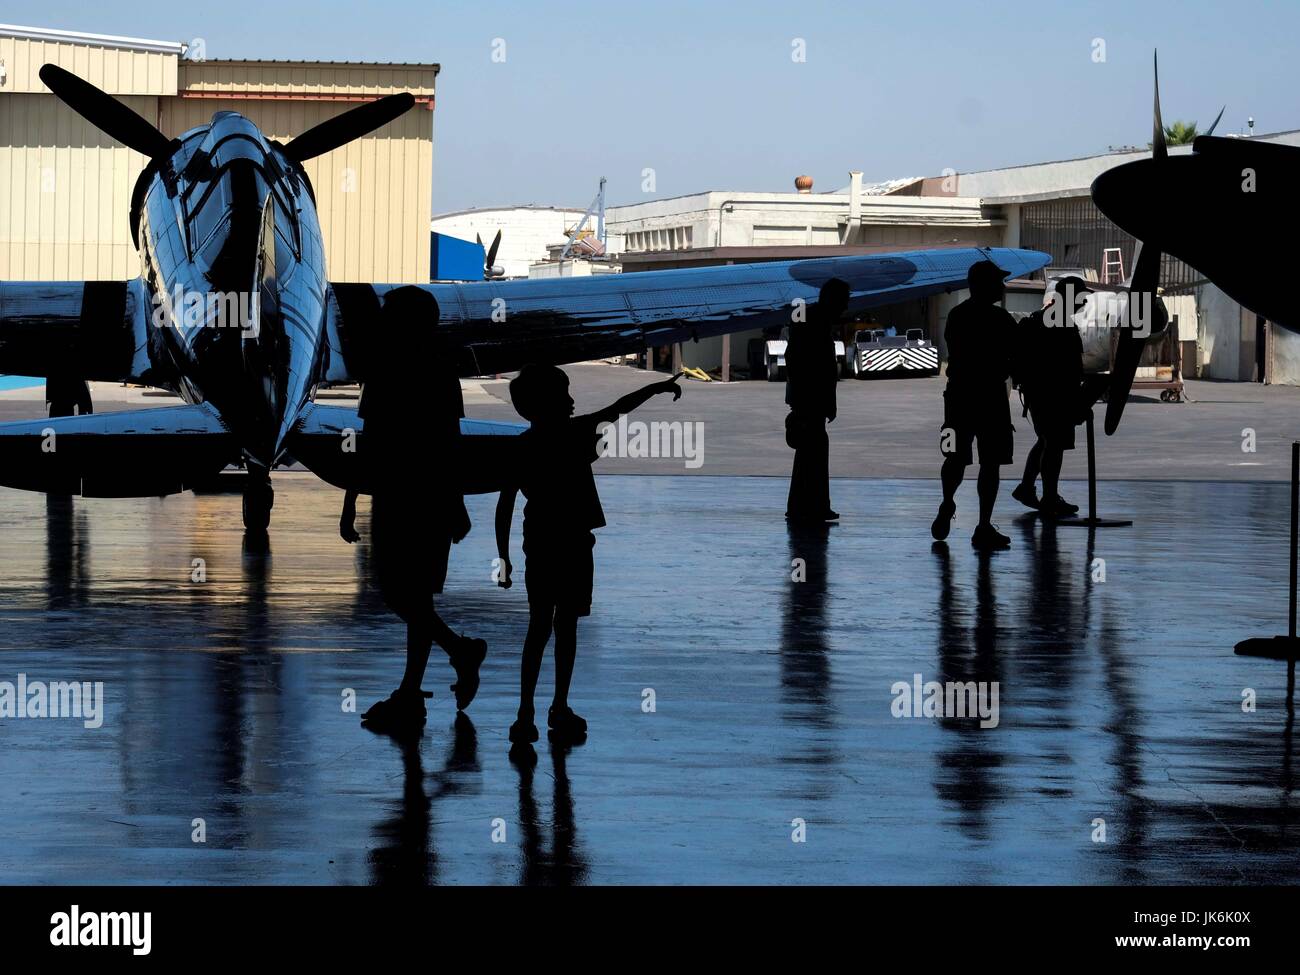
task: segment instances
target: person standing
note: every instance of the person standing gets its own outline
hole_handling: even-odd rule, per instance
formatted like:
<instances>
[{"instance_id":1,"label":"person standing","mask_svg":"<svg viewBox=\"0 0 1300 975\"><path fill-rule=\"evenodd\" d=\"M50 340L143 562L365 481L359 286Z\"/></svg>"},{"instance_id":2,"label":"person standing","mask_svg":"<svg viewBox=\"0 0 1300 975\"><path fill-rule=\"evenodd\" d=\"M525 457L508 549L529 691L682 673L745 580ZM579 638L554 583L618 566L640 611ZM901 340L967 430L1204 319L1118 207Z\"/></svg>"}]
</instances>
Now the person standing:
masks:
<instances>
[{"instance_id":1,"label":"person standing","mask_svg":"<svg viewBox=\"0 0 1300 975\"><path fill-rule=\"evenodd\" d=\"M1004 280L1008 273L987 259L971 265L967 278L970 296L949 312L944 334L948 352L947 385L944 394L944 420L940 441L944 460L941 470L943 498L931 528L933 539L946 540L956 508L955 495L973 458L972 445L978 440L979 458L978 480L979 518L971 544L980 551L1007 548L1011 540L990 521L1000 485L1000 466L1013 463L1013 434L1006 383L1010 374L1015 322L1000 304L1005 294Z\"/></svg>"},{"instance_id":2,"label":"person standing","mask_svg":"<svg viewBox=\"0 0 1300 975\"><path fill-rule=\"evenodd\" d=\"M501 568L498 585L510 589L512 580L509 540L517 492L524 492L523 546L530 617L522 655L519 710L508 737L515 746L527 746L538 739L533 703L544 651L554 633L555 686L547 723L553 736L568 743L583 739L588 723L571 709L567 700L575 662L578 619L590 615L594 584L594 531L607 525L591 467L600 454L601 427L637 409L655 395L670 394L675 402L681 396L680 375L642 387L594 413L576 416L567 375L555 365L529 364L508 385L512 404L531 426L518 437L517 465L500 493L496 516L496 534Z\"/></svg>"},{"instance_id":3,"label":"person standing","mask_svg":"<svg viewBox=\"0 0 1300 975\"><path fill-rule=\"evenodd\" d=\"M839 514L831 508L829 494L829 438L825 425L836 418L836 390L839 368L836 356L833 330L847 308L850 294L847 282L833 277L824 284L807 320L790 326L786 354L786 403L791 409L786 421L786 443L795 450L785 518L792 522L818 524L839 519Z\"/></svg>"},{"instance_id":4,"label":"person standing","mask_svg":"<svg viewBox=\"0 0 1300 975\"><path fill-rule=\"evenodd\" d=\"M1021 350L1018 380L1038 439L1028 456L1020 484L1012 492L1012 496L1027 507L1038 510L1047 518L1067 517L1078 513L1078 506L1065 501L1059 494L1059 478L1065 451L1075 448L1075 428L1084 409L1083 396L1082 341L1074 318L1091 290L1078 276L1068 276L1057 280L1049 303L1019 323L1019 346ZM1042 499L1037 496L1035 483L1040 473L1043 481Z\"/></svg>"}]
</instances>

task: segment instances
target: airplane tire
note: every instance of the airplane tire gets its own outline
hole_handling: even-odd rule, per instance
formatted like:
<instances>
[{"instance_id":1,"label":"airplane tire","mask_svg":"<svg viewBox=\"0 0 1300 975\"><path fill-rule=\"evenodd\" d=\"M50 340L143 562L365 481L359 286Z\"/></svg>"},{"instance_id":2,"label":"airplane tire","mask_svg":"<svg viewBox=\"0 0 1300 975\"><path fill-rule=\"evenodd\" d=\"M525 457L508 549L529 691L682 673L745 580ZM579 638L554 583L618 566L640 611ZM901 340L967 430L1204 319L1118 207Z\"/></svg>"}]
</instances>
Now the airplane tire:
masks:
<instances>
[{"instance_id":1,"label":"airplane tire","mask_svg":"<svg viewBox=\"0 0 1300 975\"><path fill-rule=\"evenodd\" d=\"M243 519L245 531L264 534L267 530L274 501L273 488L269 480L253 480L246 486L243 496Z\"/></svg>"}]
</instances>

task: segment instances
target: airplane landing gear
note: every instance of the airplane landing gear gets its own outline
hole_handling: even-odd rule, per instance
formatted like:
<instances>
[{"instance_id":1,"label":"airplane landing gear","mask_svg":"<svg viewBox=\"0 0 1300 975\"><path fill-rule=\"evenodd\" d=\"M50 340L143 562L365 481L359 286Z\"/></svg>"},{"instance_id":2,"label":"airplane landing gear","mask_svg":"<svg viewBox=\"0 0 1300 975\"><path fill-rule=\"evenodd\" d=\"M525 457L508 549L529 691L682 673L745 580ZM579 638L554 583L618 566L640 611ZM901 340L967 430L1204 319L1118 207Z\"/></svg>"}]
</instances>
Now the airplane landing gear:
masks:
<instances>
[{"instance_id":1,"label":"airplane landing gear","mask_svg":"<svg viewBox=\"0 0 1300 975\"><path fill-rule=\"evenodd\" d=\"M268 529L271 512L274 502L274 495L268 470L250 465L248 469L248 481L245 487L243 497L243 520L245 529L249 534L265 535Z\"/></svg>"}]
</instances>

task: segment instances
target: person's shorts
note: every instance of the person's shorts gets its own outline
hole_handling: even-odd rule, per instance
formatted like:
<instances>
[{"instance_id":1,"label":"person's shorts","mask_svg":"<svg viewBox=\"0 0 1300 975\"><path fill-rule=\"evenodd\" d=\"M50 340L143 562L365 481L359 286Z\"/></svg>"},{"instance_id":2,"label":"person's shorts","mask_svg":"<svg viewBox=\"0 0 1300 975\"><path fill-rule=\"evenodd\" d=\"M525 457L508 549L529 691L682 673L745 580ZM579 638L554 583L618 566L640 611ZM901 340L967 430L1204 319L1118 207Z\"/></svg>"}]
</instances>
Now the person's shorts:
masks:
<instances>
[{"instance_id":1,"label":"person's shorts","mask_svg":"<svg viewBox=\"0 0 1300 975\"><path fill-rule=\"evenodd\" d=\"M376 501L372 507L371 534L371 565L374 578L386 603L400 615L404 615L407 608L442 592L446 580L451 543L451 531L441 520L431 519L423 509L408 510L405 506Z\"/></svg>"},{"instance_id":2,"label":"person's shorts","mask_svg":"<svg viewBox=\"0 0 1300 975\"><path fill-rule=\"evenodd\" d=\"M594 582L594 534L587 532L562 537L524 538L525 568L525 581L530 608L552 607L557 611L567 611L576 616L590 616Z\"/></svg>"},{"instance_id":3,"label":"person's shorts","mask_svg":"<svg viewBox=\"0 0 1300 975\"><path fill-rule=\"evenodd\" d=\"M979 459L981 464L1007 465L1013 463L1014 432L1011 420L1009 403L1004 387L999 385L987 391L955 393L950 389L944 391L944 422L940 438L941 451L945 457L954 457L966 466L974 462L972 445L978 441Z\"/></svg>"},{"instance_id":4,"label":"person's shorts","mask_svg":"<svg viewBox=\"0 0 1300 975\"><path fill-rule=\"evenodd\" d=\"M1036 406L1032 398L1029 401L1029 411L1035 432L1040 440L1051 442L1060 449L1065 450L1075 449L1075 423L1067 404L1051 402Z\"/></svg>"}]
</instances>

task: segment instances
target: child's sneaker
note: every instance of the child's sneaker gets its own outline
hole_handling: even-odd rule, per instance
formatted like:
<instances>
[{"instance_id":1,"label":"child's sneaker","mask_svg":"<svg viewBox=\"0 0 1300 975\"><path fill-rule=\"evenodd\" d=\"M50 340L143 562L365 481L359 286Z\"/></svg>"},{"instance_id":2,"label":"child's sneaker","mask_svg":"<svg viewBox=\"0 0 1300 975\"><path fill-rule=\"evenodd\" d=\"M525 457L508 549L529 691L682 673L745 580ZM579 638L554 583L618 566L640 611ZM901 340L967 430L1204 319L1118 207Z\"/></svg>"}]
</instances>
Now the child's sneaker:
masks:
<instances>
[{"instance_id":1,"label":"child's sneaker","mask_svg":"<svg viewBox=\"0 0 1300 975\"><path fill-rule=\"evenodd\" d=\"M455 694L457 709L462 710L468 707L476 695L479 687L479 670L488 650L485 640L460 636L455 648L450 655L450 661L457 675L457 683L450 685L450 690Z\"/></svg>"},{"instance_id":2,"label":"child's sneaker","mask_svg":"<svg viewBox=\"0 0 1300 975\"><path fill-rule=\"evenodd\" d=\"M397 689L388 698L380 701L370 707L361 717L362 724L374 731L387 732L414 730L423 726L427 715L424 700L432 697L431 692L420 691L412 692Z\"/></svg>"},{"instance_id":3,"label":"child's sneaker","mask_svg":"<svg viewBox=\"0 0 1300 975\"><path fill-rule=\"evenodd\" d=\"M548 728L561 738L574 739L579 739L585 736L587 732L587 722L567 707L559 710L552 706L548 712Z\"/></svg>"},{"instance_id":4,"label":"child's sneaker","mask_svg":"<svg viewBox=\"0 0 1300 975\"><path fill-rule=\"evenodd\" d=\"M532 721L521 718L515 721L509 729L509 740L515 744L530 744L537 741L539 737L538 729Z\"/></svg>"},{"instance_id":5,"label":"child's sneaker","mask_svg":"<svg viewBox=\"0 0 1300 975\"><path fill-rule=\"evenodd\" d=\"M981 551L987 551L1010 548L1011 541L1009 537L999 532L996 526L991 524L978 525L972 537L972 546Z\"/></svg>"}]
</instances>

